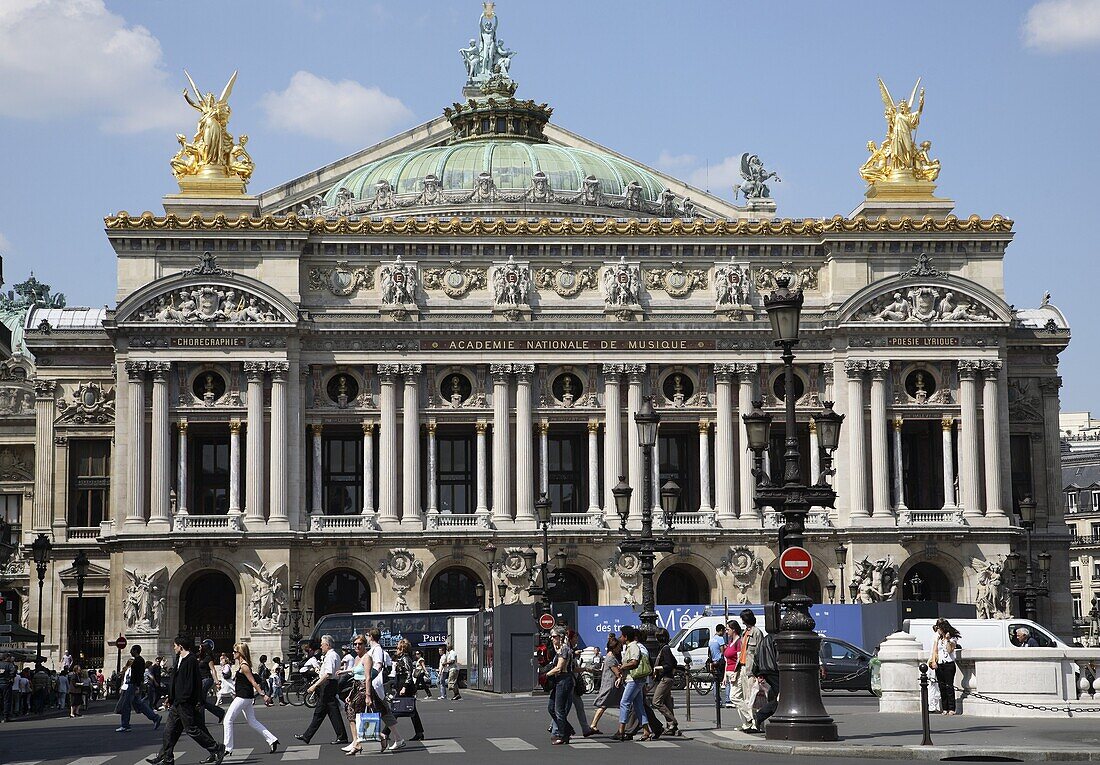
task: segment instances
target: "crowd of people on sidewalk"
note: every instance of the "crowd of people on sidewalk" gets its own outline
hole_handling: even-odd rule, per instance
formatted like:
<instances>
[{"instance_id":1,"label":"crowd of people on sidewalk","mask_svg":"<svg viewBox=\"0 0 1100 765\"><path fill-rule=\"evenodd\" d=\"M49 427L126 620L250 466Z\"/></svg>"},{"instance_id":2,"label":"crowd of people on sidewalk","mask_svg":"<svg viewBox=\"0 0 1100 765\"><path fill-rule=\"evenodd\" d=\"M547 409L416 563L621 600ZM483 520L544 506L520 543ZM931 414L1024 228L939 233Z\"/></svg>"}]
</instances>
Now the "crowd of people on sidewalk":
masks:
<instances>
[{"instance_id":1,"label":"crowd of people on sidewalk","mask_svg":"<svg viewBox=\"0 0 1100 765\"><path fill-rule=\"evenodd\" d=\"M48 667L41 659L30 666L19 667L11 653L0 654L0 720L6 722L26 716L40 717L57 710L73 718L82 716L88 703L102 695L105 687L105 680L101 669L86 669L74 660L68 651L57 668Z\"/></svg>"},{"instance_id":2,"label":"crowd of people on sidewalk","mask_svg":"<svg viewBox=\"0 0 1100 765\"><path fill-rule=\"evenodd\" d=\"M738 615L740 620L716 623L708 647L707 671L713 675L716 687L720 688L726 707L735 709L740 718L740 730L749 733L762 733L765 722L778 708L779 680L778 660L773 636L765 635L757 625L756 615L749 609L745 609ZM764 697L763 704L759 700L760 695Z\"/></svg>"}]
</instances>

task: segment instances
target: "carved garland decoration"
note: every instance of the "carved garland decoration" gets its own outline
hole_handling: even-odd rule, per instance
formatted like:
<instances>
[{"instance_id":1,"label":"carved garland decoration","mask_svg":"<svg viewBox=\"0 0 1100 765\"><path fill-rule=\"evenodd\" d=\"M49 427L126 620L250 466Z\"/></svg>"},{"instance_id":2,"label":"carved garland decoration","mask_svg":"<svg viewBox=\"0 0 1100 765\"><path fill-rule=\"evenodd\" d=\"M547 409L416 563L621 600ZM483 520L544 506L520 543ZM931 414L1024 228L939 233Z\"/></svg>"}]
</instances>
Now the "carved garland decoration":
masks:
<instances>
[{"instance_id":1,"label":"carved garland decoration","mask_svg":"<svg viewBox=\"0 0 1100 765\"><path fill-rule=\"evenodd\" d=\"M597 283L596 269L592 267L580 269L575 269L569 266L565 266L559 269L543 268L536 271L534 279L535 283L539 288L552 290L562 297L573 297L583 291L596 289Z\"/></svg>"},{"instance_id":2,"label":"carved garland decoration","mask_svg":"<svg viewBox=\"0 0 1100 765\"><path fill-rule=\"evenodd\" d=\"M351 268L348 261L338 261L334 267L326 268L311 268L308 274L308 286L310 290L315 291L329 290L335 296L343 297L354 296L360 288L365 289L373 289L375 281L373 268Z\"/></svg>"},{"instance_id":3,"label":"carved garland decoration","mask_svg":"<svg viewBox=\"0 0 1100 765\"><path fill-rule=\"evenodd\" d=\"M672 269L652 269L645 272L646 285L648 289L664 289L671 297L685 297L689 295L696 289L706 289L708 282L706 271L697 269L685 270L680 262L672 262Z\"/></svg>"},{"instance_id":4,"label":"carved garland decoration","mask_svg":"<svg viewBox=\"0 0 1100 765\"><path fill-rule=\"evenodd\" d=\"M57 402L58 417L56 423L69 423L78 425L91 424L107 424L115 421L115 388L106 388L95 382L86 382L80 384L73 393L71 403L61 398Z\"/></svg>"},{"instance_id":5,"label":"carved garland decoration","mask_svg":"<svg viewBox=\"0 0 1100 765\"><path fill-rule=\"evenodd\" d=\"M818 289L818 274L815 268L808 267L795 271L791 262L781 263L780 269L760 268L756 269L756 277L755 281L757 289L762 292L769 292L775 290L779 279L784 277L790 280L790 289L800 289L805 291Z\"/></svg>"},{"instance_id":6,"label":"carved garland decoration","mask_svg":"<svg viewBox=\"0 0 1100 765\"><path fill-rule=\"evenodd\" d=\"M441 290L451 298L461 298L474 289L484 289L487 283L485 269L469 268L460 270L455 264L445 269L437 268L423 270L422 276L423 288L427 291Z\"/></svg>"}]
</instances>

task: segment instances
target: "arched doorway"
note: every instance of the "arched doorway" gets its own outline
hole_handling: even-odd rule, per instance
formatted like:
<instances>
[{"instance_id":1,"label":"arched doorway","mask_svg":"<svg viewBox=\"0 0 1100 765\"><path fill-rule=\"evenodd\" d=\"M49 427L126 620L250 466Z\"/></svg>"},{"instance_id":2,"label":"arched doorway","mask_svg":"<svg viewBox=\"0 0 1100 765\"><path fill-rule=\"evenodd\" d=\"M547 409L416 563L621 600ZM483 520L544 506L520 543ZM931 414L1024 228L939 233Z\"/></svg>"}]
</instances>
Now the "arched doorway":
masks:
<instances>
[{"instance_id":1,"label":"arched doorway","mask_svg":"<svg viewBox=\"0 0 1100 765\"><path fill-rule=\"evenodd\" d=\"M594 593L595 589L586 573L574 567L568 567L557 572L558 584L551 594L555 602L576 602L578 606L592 606L596 605Z\"/></svg>"},{"instance_id":2,"label":"arched doorway","mask_svg":"<svg viewBox=\"0 0 1100 765\"><path fill-rule=\"evenodd\" d=\"M822 586L815 572L811 572L808 578L801 582L802 590L817 604L823 603L822 594ZM769 578L768 593L768 600L772 602L781 600L789 594L790 590L789 584L785 581L781 585L777 581L776 573L773 569Z\"/></svg>"},{"instance_id":3,"label":"arched doorway","mask_svg":"<svg viewBox=\"0 0 1100 765\"><path fill-rule=\"evenodd\" d=\"M235 586L227 575L218 571L208 571L197 576L187 583L182 592L183 606L181 610L181 634L193 636L196 641L210 638L215 644L215 651L230 653L235 640L237 614Z\"/></svg>"},{"instance_id":4,"label":"arched doorway","mask_svg":"<svg viewBox=\"0 0 1100 765\"><path fill-rule=\"evenodd\" d=\"M902 596L904 600L954 603L954 590L948 577L938 566L927 562L922 562L914 565L906 573L903 580Z\"/></svg>"},{"instance_id":5,"label":"arched doorway","mask_svg":"<svg viewBox=\"0 0 1100 765\"><path fill-rule=\"evenodd\" d=\"M429 609L459 609L478 608L479 604L475 591L475 585L481 582L480 578L469 570L461 567L453 567L442 570L432 581L429 588Z\"/></svg>"},{"instance_id":6,"label":"arched doorway","mask_svg":"<svg viewBox=\"0 0 1100 765\"><path fill-rule=\"evenodd\" d=\"M657 580L655 589L656 603L663 605L670 605L689 604L694 605L709 604L710 594L709 586L701 573L691 565L677 564L667 569L661 573Z\"/></svg>"},{"instance_id":7,"label":"arched doorway","mask_svg":"<svg viewBox=\"0 0 1100 765\"><path fill-rule=\"evenodd\" d=\"M371 601L371 594L369 585L364 578L357 573L347 569L336 569L324 575L317 584L314 591L314 611L317 618L333 613L365 612L370 611Z\"/></svg>"}]
</instances>

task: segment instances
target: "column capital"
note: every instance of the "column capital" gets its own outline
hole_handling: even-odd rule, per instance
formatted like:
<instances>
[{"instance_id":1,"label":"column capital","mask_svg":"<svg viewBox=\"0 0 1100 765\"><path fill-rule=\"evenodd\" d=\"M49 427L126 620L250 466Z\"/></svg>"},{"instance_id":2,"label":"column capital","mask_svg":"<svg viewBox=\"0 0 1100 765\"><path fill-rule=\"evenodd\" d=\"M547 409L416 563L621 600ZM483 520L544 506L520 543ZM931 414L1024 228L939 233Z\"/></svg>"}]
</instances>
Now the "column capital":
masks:
<instances>
[{"instance_id":1,"label":"column capital","mask_svg":"<svg viewBox=\"0 0 1100 765\"><path fill-rule=\"evenodd\" d=\"M152 372L154 382L167 382L168 376L171 370L171 362L149 362L148 365L149 371Z\"/></svg>"},{"instance_id":2,"label":"column capital","mask_svg":"<svg viewBox=\"0 0 1100 765\"><path fill-rule=\"evenodd\" d=\"M395 364L378 364L376 367L376 375L384 382L393 382L393 378L399 373L399 366Z\"/></svg>"},{"instance_id":3,"label":"column capital","mask_svg":"<svg viewBox=\"0 0 1100 765\"><path fill-rule=\"evenodd\" d=\"M980 366L983 374L987 379L991 377L995 379L1002 367L1002 362L998 359L980 360Z\"/></svg>"},{"instance_id":4,"label":"column capital","mask_svg":"<svg viewBox=\"0 0 1100 765\"><path fill-rule=\"evenodd\" d=\"M282 382L286 382L289 371L289 362L276 361L278 362L268 362L266 365L267 371L271 373L273 381Z\"/></svg>"},{"instance_id":5,"label":"column capital","mask_svg":"<svg viewBox=\"0 0 1100 765\"><path fill-rule=\"evenodd\" d=\"M537 425L539 434L544 435L548 433L550 426L549 419L543 418L538 421Z\"/></svg>"},{"instance_id":6,"label":"column capital","mask_svg":"<svg viewBox=\"0 0 1100 765\"><path fill-rule=\"evenodd\" d=\"M954 424L954 417L950 415L944 415L941 420L941 427L943 431L947 432L951 431Z\"/></svg>"},{"instance_id":7,"label":"column capital","mask_svg":"<svg viewBox=\"0 0 1100 765\"><path fill-rule=\"evenodd\" d=\"M726 363L715 363L713 366L713 370L716 381L723 382L730 382L732 375L736 374L734 364Z\"/></svg>"},{"instance_id":8,"label":"column capital","mask_svg":"<svg viewBox=\"0 0 1100 765\"><path fill-rule=\"evenodd\" d=\"M1062 380L1061 376L1041 377L1038 384L1041 393L1046 396L1056 396L1062 384Z\"/></svg>"},{"instance_id":9,"label":"column capital","mask_svg":"<svg viewBox=\"0 0 1100 765\"><path fill-rule=\"evenodd\" d=\"M892 421L893 427L894 432L900 432L902 429L904 421L903 417L899 416L895 416Z\"/></svg>"},{"instance_id":10,"label":"column capital","mask_svg":"<svg viewBox=\"0 0 1100 765\"><path fill-rule=\"evenodd\" d=\"M708 418L701 418L698 422L698 426L700 433L704 433L709 434L711 422Z\"/></svg>"},{"instance_id":11,"label":"column capital","mask_svg":"<svg viewBox=\"0 0 1100 765\"><path fill-rule=\"evenodd\" d=\"M600 424L600 420L593 418L588 420L587 424L587 428L589 433L598 433Z\"/></svg>"},{"instance_id":12,"label":"column capital","mask_svg":"<svg viewBox=\"0 0 1100 765\"><path fill-rule=\"evenodd\" d=\"M845 371L849 379L861 379L864 372L868 371L868 362L864 360L849 359L845 361Z\"/></svg>"},{"instance_id":13,"label":"column capital","mask_svg":"<svg viewBox=\"0 0 1100 765\"><path fill-rule=\"evenodd\" d=\"M871 360L866 362L868 371L871 373L873 380L884 380L890 368L890 362L887 360Z\"/></svg>"},{"instance_id":14,"label":"column capital","mask_svg":"<svg viewBox=\"0 0 1100 765\"><path fill-rule=\"evenodd\" d=\"M510 364L490 364L490 373L495 383L507 383L509 374L511 373L512 369Z\"/></svg>"},{"instance_id":15,"label":"column capital","mask_svg":"<svg viewBox=\"0 0 1100 765\"><path fill-rule=\"evenodd\" d=\"M229 427L231 434L239 435L241 428L243 422L239 419L229 419Z\"/></svg>"},{"instance_id":16,"label":"column capital","mask_svg":"<svg viewBox=\"0 0 1100 765\"><path fill-rule=\"evenodd\" d=\"M399 373L407 378L421 375L423 369L423 365L419 364L400 364L399 367Z\"/></svg>"},{"instance_id":17,"label":"column capital","mask_svg":"<svg viewBox=\"0 0 1100 765\"><path fill-rule=\"evenodd\" d=\"M375 429L375 421L366 420L362 422L362 429L364 434L369 436L373 434Z\"/></svg>"},{"instance_id":18,"label":"column capital","mask_svg":"<svg viewBox=\"0 0 1100 765\"><path fill-rule=\"evenodd\" d=\"M249 383L258 382L262 382L263 376L266 370L266 364L263 362L244 362L243 367Z\"/></svg>"},{"instance_id":19,"label":"column capital","mask_svg":"<svg viewBox=\"0 0 1100 765\"><path fill-rule=\"evenodd\" d=\"M535 364L511 364L513 374L517 377L517 380L526 382L530 380L530 376L534 374L535 368Z\"/></svg>"},{"instance_id":20,"label":"column capital","mask_svg":"<svg viewBox=\"0 0 1100 765\"><path fill-rule=\"evenodd\" d=\"M825 362L821 364L823 378L828 382L834 380L834 368L832 362Z\"/></svg>"},{"instance_id":21,"label":"column capital","mask_svg":"<svg viewBox=\"0 0 1100 765\"><path fill-rule=\"evenodd\" d=\"M755 363L736 363L732 365L733 367L733 372L744 379L746 379L757 374L759 370L759 364Z\"/></svg>"},{"instance_id":22,"label":"column capital","mask_svg":"<svg viewBox=\"0 0 1100 765\"><path fill-rule=\"evenodd\" d=\"M646 371L646 364L624 364L624 371L628 376L631 383L640 382Z\"/></svg>"},{"instance_id":23,"label":"column capital","mask_svg":"<svg viewBox=\"0 0 1100 765\"><path fill-rule=\"evenodd\" d=\"M601 374L605 377L605 381L618 382L621 375L625 373L625 365L621 364L603 364L601 368Z\"/></svg>"},{"instance_id":24,"label":"column capital","mask_svg":"<svg viewBox=\"0 0 1100 765\"><path fill-rule=\"evenodd\" d=\"M811 417L808 422L808 426L810 434L816 434L817 430L816 417Z\"/></svg>"},{"instance_id":25,"label":"column capital","mask_svg":"<svg viewBox=\"0 0 1100 765\"><path fill-rule=\"evenodd\" d=\"M126 371L131 382L140 382L144 380L144 375L148 368L148 362L140 361L127 361L125 364ZM39 385L49 383L54 381L38 381L36 384L36 391Z\"/></svg>"},{"instance_id":26,"label":"column capital","mask_svg":"<svg viewBox=\"0 0 1100 765\"><path fill-rule=\"evenodd\" d=\"M188 430L188 421L186 418L182 418L178 421L177 425L179 432L183 434L186 434Z\"/></svg>"},{"instance_id":27,"label":"column capital","mask_svg":"<svg viewBox=\"0 0 1100 765\"><path fill-rule=\"evenodd\" d=\"M437 429L437 421L434 419L429 419L426 423L426 430L430 436L435 436Z\"/></svg>"},{"instance_id":28,"label":"column capital","mask_svg":"<svg viewBox=\"0 0 1100 765\"><path fill-rule=\"evenodd\" d=\"M322 435L324 427L324 424L320 422L309 423L309 427L312 437L318 437Z\"/></svg>"},{"instance_id":29,"label":"column capital","mask_svg":"<svg viewBox=\"0 0 1100 765\"><path fill-rule=\"evenodd\" d=\"M486 433L488 426L487 420L478 419L475 423L475 430L477 434L482 435Z\"/></svg>"},{"instance_id":30,"label":"column capital","mask_svg":"<svg viewBox=\"0 0 1100 765\"><path fill-rule=\"evenodd\" d=\"M963 359L958 361L957 366L960 379L965 380L972 380L981 369L981 362L977 360Z\"/></svg>"}]
</instances>

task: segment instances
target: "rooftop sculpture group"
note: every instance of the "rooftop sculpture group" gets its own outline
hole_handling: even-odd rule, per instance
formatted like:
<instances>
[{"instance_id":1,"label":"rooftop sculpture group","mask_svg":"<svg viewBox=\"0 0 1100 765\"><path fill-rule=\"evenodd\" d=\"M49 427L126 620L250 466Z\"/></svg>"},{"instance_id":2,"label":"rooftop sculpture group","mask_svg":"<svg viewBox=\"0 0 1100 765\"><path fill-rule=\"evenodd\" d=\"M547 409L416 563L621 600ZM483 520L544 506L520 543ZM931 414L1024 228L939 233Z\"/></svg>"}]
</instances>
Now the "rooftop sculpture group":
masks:
<instances>
[{"instance_id":1,"label":"rooftop sculpture group","mask_svg":"<svg viewBox=\"0 0 1100 765\"><path fill-rule=\"evenodd\" d=\"M249 137L242 135L237 143L226 128L231 112L228 101L237 77L237 72L233 73L219 97L210 92L203 93L185 71L187 77L196 97L193 101L186 88L183 92L185 101L200 113L196 134L189 142L184 134L176 134L181 148L169 163L183 193L204 194L216 196L227 194L242 194L254 168L254 164L245 147Z\"/></svg>"},{"instance_id":2,"label":"rooftop sculpture group","mask_svg":"<svg viewBox=\"0 0 1100 765\"><path fill-rule=\"evenodd\" d=\"M884 82L879 78L880 93L885 107L884 115L887 122L887 134L880 146L871 141L867 142L870 156L860 169L860 176L870 183L877 184L885 182L900 183L925 182L930 183L936 180L940 171L940 162L931 160L928 154L932 143L926 141L916 144L914 134L919 125L924 106L925 91L921 87L919 77L908 100L899 100L895 103Z\"/></svg>"},{"instance_id":3,"label":"rooftop sculpture group","mask_svg":"<svg viewBox=\"0 0 1100 765\"><path fill-rule=\"evenodd\" d=\"M511 60L516 52L505 47L502 41L497 39L496 34L498 19L495 13L493 2L485 2L483 6L483 12L479 21L479 38L470 40L468 47L460 49L467 72L467 86L474 86L483 84L496 74L508 79Z\"/></svg>"}]
</instances>

